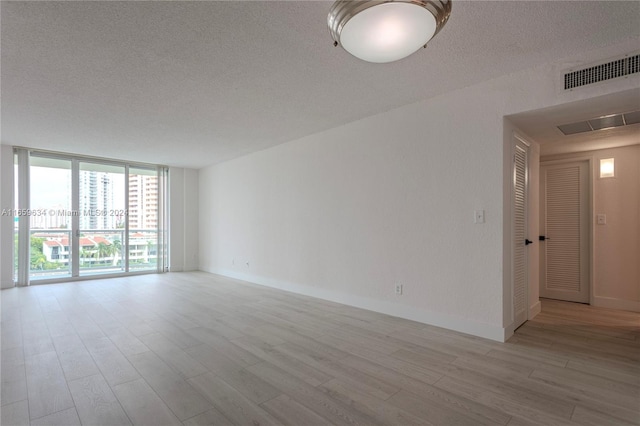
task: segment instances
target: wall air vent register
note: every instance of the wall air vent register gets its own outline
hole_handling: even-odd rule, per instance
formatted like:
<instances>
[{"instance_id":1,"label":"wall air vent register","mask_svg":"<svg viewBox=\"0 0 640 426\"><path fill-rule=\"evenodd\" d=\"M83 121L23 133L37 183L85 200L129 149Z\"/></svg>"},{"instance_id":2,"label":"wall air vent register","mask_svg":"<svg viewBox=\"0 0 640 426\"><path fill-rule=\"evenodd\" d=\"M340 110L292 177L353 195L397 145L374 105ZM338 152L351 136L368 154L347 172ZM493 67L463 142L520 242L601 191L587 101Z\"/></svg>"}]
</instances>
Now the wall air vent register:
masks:
<instances>
[{"instance_id":1,"label":"wall air vent register","mask_svg":"<svg viewBox=\"0 0 640 426\"><path fill-rule=\"evenodd\" d=\"M612 61L592 66L578 70L573 70L564 74L564 90L570 90L575 88L600 82L630 75L635 74L640 72L640 54L626 56Z\"/></svg>"},{"instance_id":2,"label":"wall air vent register","mask_svg":"<svg viewBox=\"0 0 640 426\"><path fill-rule=\"evenodd\" d=\"M582 121L557 126L560 131L565 135L569 135L607 129L624 126L638 124L640 123L640 111L635 111L619 114L614 114Z\"/></svg>"}]
</instances>

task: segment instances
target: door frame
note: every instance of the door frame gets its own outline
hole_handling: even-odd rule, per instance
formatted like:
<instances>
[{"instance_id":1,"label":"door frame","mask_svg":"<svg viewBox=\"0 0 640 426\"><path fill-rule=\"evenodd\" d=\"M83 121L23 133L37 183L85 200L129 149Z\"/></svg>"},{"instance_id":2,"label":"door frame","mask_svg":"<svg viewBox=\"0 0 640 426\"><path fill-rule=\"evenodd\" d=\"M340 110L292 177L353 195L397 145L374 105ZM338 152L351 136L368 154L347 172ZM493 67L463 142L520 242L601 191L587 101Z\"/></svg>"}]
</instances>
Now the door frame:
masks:
<instances>
[{"instance_id":1,"label":"door frame","mask_svg":"<svg viewBox=\"0 0 640 426\"><path fill-rule=\"evenodd\" d=\"M525 278L526 276L525 289L526 318L523 323L516 325L515 296L515 249L514 245L515 215L515 199L514 195L515 187L515 169L514 165L516 148L520 144L526 146L525 199L525 238L528 238L529 222L531 214L530 190L529 192L531 169L530 165L531 157L532 145L524 136L517 132L513 132L511 144L510 181L510 203L511 211L510 224L511 270L510 285L511 293L510 300L511 326L512 332L531 318L530 295L530 280L531 263L529 260L529 250L525 251L526 255Z\"/></svg>"},{"instance_id":2,"label":"door frame","mask_svg":"<svg viewBox=\"0 0 640 426\"><path fill-rule=\"evenodd\" d=\"M589 287L589 305L593 305L594 301L594 267L595 263L594 238L595 228L594 213L595 209L593 192L595 175L593 168L594 160L593 156L580 154L575 156L568 156L558 159L549 160L540 162L540 167L544 166L583 161L587 162L588 174L587 178L588 186L586 193L588 209L588 215L587 219L588 225L588 234L587 243L588 241L589 275L588 283ZM542 174L540 174L539 179L542 180Z\"/></svg>"}]
</instances>

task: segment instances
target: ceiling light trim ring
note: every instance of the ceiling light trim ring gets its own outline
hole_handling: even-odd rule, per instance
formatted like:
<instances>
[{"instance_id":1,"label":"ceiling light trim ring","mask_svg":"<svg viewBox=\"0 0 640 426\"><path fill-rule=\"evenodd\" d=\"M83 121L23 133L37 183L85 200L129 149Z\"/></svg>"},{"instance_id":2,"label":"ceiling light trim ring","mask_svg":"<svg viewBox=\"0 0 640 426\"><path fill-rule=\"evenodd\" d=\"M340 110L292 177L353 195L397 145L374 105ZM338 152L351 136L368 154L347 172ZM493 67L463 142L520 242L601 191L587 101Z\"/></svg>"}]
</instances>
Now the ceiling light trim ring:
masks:
<instances>
[{"instance_id":1,"label":"ceiling light trim ring","mask_svg":"<svg viewBox=\"0 0 640 426\"><path fill-rule=\"evenodd\" d=\"M447 21L451 13L452 2L449 0L362 0L338 0L332 6L327 19L330 32L336 46L340 45L340 35L344 27L348 21L359 13L369 8L387 3L400 3L413 4L427 9L434 17L436 21L436 28L431 40L440 31Z\"/></svg>"}]
</instances>

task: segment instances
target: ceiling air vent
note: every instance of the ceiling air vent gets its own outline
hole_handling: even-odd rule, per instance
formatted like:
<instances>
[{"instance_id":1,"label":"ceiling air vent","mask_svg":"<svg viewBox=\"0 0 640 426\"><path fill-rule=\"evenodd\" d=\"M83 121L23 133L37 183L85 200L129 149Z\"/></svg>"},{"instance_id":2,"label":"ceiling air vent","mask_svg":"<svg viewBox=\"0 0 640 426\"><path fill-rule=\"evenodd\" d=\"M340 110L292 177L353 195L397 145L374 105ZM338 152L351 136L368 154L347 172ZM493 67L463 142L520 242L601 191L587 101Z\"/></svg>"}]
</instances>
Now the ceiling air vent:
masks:
<instances>
[{"instance_id":1,"label":"ceiling air vent","mask_svg":"<svg viewBox=\"0 0 640 426\"><path fill-rule=\"evenodd\" d=\"M634 111L621 114L615 114L591 119L584 121L566 124L557 126L560 131L565 135L570 135L574 134L625 126L640 123L640 111Z\"/></svg>"},{"instance_id":2,"label":"ceiling air vent","mask_svg":"<svg viewBox=\"0 0 640 426\"><path fill-rule=\"evenodd\" d=\"M616 78L621 77L640 72L640 54L637 54L586 68L569 72L564 75L564 90L568 90L579 87Z\"/></svg>"}]
</instances>

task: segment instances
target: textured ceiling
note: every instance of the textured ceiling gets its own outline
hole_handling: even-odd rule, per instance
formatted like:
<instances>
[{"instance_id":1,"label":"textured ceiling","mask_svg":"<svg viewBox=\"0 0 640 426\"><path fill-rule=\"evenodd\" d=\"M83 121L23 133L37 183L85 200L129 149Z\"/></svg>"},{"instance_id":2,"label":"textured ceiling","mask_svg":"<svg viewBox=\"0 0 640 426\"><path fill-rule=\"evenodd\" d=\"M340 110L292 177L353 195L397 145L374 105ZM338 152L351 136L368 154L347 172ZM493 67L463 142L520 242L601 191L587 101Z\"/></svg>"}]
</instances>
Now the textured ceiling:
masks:
<instances>
[{"instance_id":1,"label":"textured ceiling","mask_svg":"<svg viewBox=\"0 0 640 426\"><path fill-rule=\"evenodd\" d=\"M325 21L331 2L299 1L125 2L21 2L1 1L1 37L2 143L8 144L197 168L246 154L481 81L588 50L640 36L640 2L518 2L454 1L451 19L426 50L396 63L377 65L361 62L333 45Z\"/></svg>"}]
</instances>

